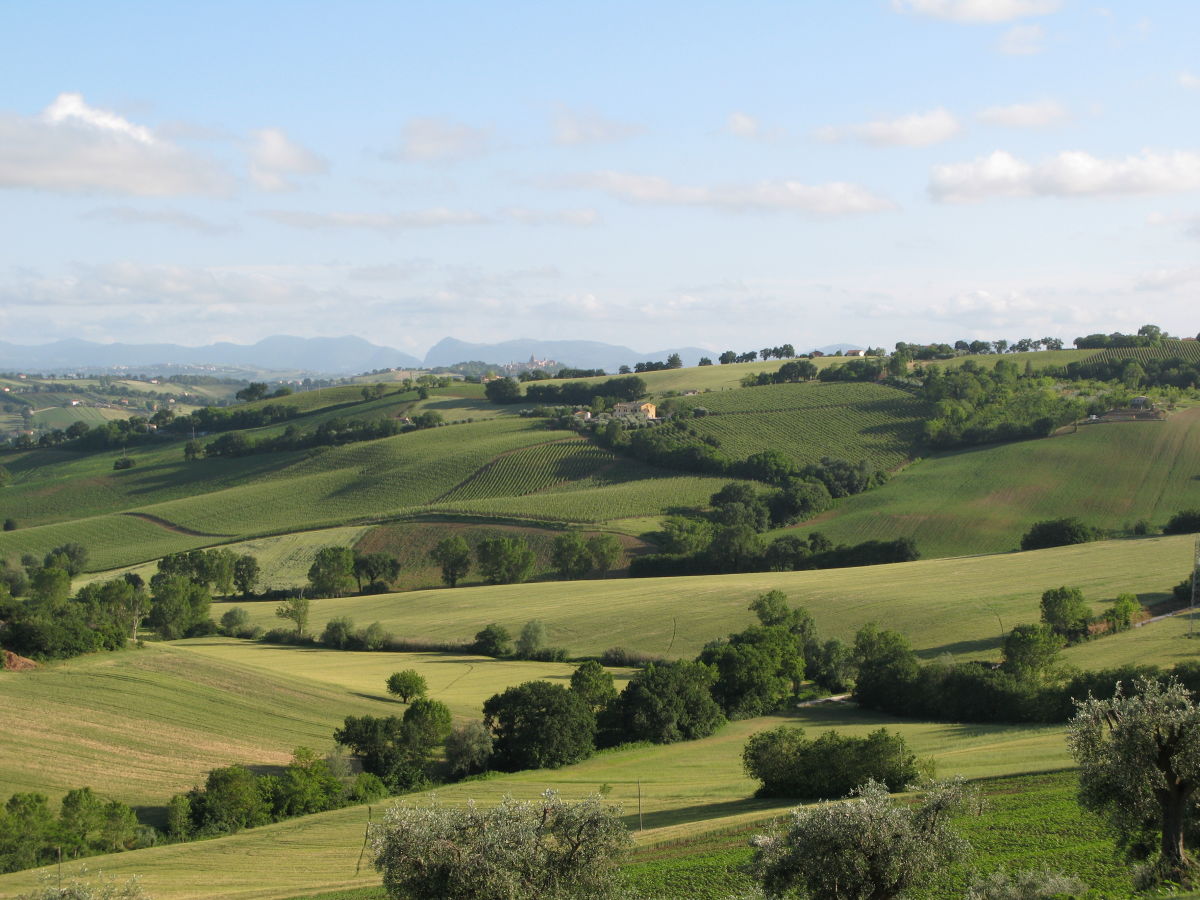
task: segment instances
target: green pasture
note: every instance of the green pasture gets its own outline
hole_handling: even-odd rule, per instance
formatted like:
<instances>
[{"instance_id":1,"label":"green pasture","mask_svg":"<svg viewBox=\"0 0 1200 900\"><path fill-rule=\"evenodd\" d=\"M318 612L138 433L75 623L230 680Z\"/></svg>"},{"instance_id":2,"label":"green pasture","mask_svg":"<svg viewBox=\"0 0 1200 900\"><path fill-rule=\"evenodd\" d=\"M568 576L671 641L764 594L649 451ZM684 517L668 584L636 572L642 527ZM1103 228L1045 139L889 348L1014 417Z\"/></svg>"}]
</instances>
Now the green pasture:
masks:
<instances>
[{"instance_id":1,"label":"green pasture","mask_svg":"<svg viewBox=\"0 0 1200 900\"><path fill-rule=\"evenodd\" d=\"M1102 351L1093 350L1064 349L1056 351L1040 351L1000 355L988 354L964 355L945 360L920 361L916 364L922 366L940 366L946 368L956 368L970 361L990 370L998 360L1013 361L1023 370L1027 362L1037 371L1052 366L1066 366L1073 362L1081 362L1095 356Z\"/></svg>"},{"instance_id":2,"label":"green pasture","mask_svg":"<svg viewBox=\"0 0 1200 900\"><path fill-rule=\"evenodd\" d=\"M1200 507L1200 407L1174 413L1166 421L1128 422L1082 425L1076 431L1047 438L974 448L933 456L903 470L882 487L839 502L835 509L799 527L805 530L819 530L836 542L855 543L870 539L889 540L904 536L912 537L925 557L1014 550L1033 522L1071 515L1107 531L1118 531L1143 518L1159 529L1179 509Z\"/></svg>"},{"instance_id":3,"label":"green pasture","mask_svg":"<svg viewBox=\"0 0 1200 900\"><path fill-rule=\"evenodd\" d=\"M313 679L278 675L228 659L213 659L173 646L150 644L145 649L92 655L23 672L0 672L0 720L6 724L0 746L0 797L19 791L37 791L55 797L75 787L90 786L100 794L137 806L163 806L172 794L191 788L212 768L234 764L277 766L286 764L294 748L303 745L322 751L331 746L331 732L349 714L387 714L396 705Z\"/></svg>"},{"instance_id":4,"label":"green pasture","mask_svg":"<svg viewBox=\"0 0 1200 900\"><path fill-rule=\"evenodd\" d=\"M783 723L801 726L816 734L831 728L858 735L882 726L901 732L919 755L933 757L942 775L960 773L971 779L1069 766L1061 729L949 725L898 720L857 710L852 704L833 704L776 716L731 723L709 739L664 746L641 746L604 752L575 766L505 775L443 787L437 791L439 802L457 805L471 799L490 804L504 796L533 797L550 786L570 797L585 796L607 786L610 800L623 804L627 824L638 828L638 790L641 786L643 830L636 836L643 843L688 839L713 829L741 825L785 812L794 802L752 799L754 784L741 770L740 750L751 733ZM148 893L160 900L203 897L266 900L378 884L378 875L369 869L354 875L368 813L363 806L283 822L216 840L155 848L88 860L88 867L118 877L139 874ZM27 888L37 880L33 871L0 876L0 897ZM296 865L297 849L303 848L303 865ZM428 802L423 795L408 802Z\"/></svg>"},{"instance_id":5,"label":"green pasture","mask_svg":"<svg viewBox=\"0 0 1200 900\"><path fill-rule=\"evenodd\" d=\"M1147 603L1164 598L1190 568L1193 542L1189 535L1104 542L1016 554L945 559L848 569L665 578L593 580L459 588L312 601L312 621L318 627L334 616L347 615L364 624L378 620L399 637L443 641L469 640L482 626L495 621L515 632L530 619L540 619L550 628L554 641L576 655L594 655L615 646L672 657L692 657L709 641L746 627L754 621L747 604L759 593L777 588L811 612L823 636L849 639L867 621L904 632L925 659L948 653L959 659L998 658L1002 636L1016 624L1039 621L1041 594L1051 586L1079 586L1098 612L1121 592L1135 592ZM274 613L264 606L249 608L253 621L269 627ZM1129 639L1123 634L1095 642L1096 647Z\"/></svg>"}]
</instances>

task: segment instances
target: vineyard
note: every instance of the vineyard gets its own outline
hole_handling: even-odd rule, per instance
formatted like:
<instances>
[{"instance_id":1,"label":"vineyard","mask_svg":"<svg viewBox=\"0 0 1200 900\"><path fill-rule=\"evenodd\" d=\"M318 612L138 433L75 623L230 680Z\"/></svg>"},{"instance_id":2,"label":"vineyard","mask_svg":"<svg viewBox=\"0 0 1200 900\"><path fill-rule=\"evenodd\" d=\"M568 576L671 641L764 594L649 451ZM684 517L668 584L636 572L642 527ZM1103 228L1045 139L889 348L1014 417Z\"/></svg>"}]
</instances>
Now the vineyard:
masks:
<instances>
[{"instance_id":1,"label":"vineyard","mask_svg":"<svg viewBox=\"0 0 1200 900\"><path fill-rule=\"evenodd\" d=\"M1087 363L1096 364L1133 359L1140 361L1163 360L1178 358L1192 363L1200 362L1200 341L1165 340L1156 346L1131 348L1114 348L1102 350L1087 358Z\"/></svg>"},{"instance_id":2,"label":"vineyard","mask_svg":"<svg viewBox=\"0 0 1200 900\"><path fill-rule=\"evenodd\" d=\"M431 510L478 516L511 517L542 521L556 521L586 523L657 515L674 507L707 506L711 495L730 482L729 478L660 475L601 486L573 483L531 495L516 497L502 497L455 503L443 503L430 506Z\"/></svg>"},{"instance_id":3,"label":"vineyard","mask_svg":"<svg viewBox=\"0 0 1200 900\"><path fill-rule=\"evenodd\" d=\"M777 385L751 388L705 397L699 405L707 407L711 414L688 423L700 435L717 439L723 452L736 459L769 449L774 449L804 464L814 463L824 456L869 460L879 469L891 469L918 455L923 417L927 415L927 404L903 392L874 384L848 383L844 384Z\"/></svg>"},{"instance_id":4,"label":"vineyard","mask_svg":"<svg viewBox=\"0 0 1200 900\"><path fill-rule=\"evenodd\" d=\"M615 455L577 437L562 441L556 441L500 456L477 471L469 478L439 498L437 502L453 503L484 498L527 495L566 483L576 482L593 477L599 470L616 462Z\"/></svg>"}]
</instances>

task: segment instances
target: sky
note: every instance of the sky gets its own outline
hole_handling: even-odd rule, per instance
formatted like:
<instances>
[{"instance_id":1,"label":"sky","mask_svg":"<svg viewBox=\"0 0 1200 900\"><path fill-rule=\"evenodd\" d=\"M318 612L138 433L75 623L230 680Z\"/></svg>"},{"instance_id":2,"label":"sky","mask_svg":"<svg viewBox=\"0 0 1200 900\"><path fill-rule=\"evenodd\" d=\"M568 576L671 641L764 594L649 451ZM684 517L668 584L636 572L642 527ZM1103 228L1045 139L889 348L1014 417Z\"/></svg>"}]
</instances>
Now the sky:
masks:
<instances>
[{"instance_id":1,"label":"sky","mask_svg":"<svg viewBox=\"0 0 1200 900\"><path fill-rule=\"evenodd\" d=\"M443 336L485 343L519 337L608 341L641 350L684 345L723 348L1038 338L1133 330L1151 321L1179 336L1200 332L1200 4L1190 0L791 0L787 2L283 2L7 2L0 4L0 339L30 345L69 337L105 342L250 343L269 335L358 336L419 355Z\"/></svg>"}]
</instances>

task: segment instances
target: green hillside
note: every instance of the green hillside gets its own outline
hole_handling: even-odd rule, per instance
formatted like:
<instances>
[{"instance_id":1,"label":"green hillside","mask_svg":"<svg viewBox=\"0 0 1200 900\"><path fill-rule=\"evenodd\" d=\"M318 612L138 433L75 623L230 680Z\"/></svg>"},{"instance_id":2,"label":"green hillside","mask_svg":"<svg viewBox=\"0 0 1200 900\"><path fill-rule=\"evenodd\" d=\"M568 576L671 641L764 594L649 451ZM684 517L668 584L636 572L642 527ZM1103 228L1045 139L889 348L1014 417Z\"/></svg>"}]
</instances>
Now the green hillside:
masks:
<instances>
[{"instance_id":1,"label":"green hillside","mask_svg":"<svg viewBox=\"0 0 1200 900\"><path fill-rule=\"evenodd\" d=\"M835 541L853 543L869 539L889 540L902 536L913 537L924 556L1003 552L1017 547L1022 535L1034 521L1071 515L1104 530L1118 531L1142 518L1159 527L1177 510L1200 506L1200 407L1177 412L1163 422L1123 422L1081 426L1077 431L1043 439L975 448L936 456L904 470L883 487L841 502L835 509L801 526L801 530L818 529Z\"/></svg>"},{"instance_id":2,"label":"green hillside","mask_svg":"<svg viewBox=\"0 0 1200 900\"><path fill-rule=\"evenodd\" d=\"M868 621L905 632L921 655L929 659L946 652L965 658L998 657L1002 632L1019 623L1038 621L1041 592L1063 584L1081 587L1097 611L1120 592L1136 592L1146 603L1163 599L1190 567L1193 541L1188 535L1103 542L1017 554L933 560L852 569L548 583L445 589L312 601L311 619L318 627L334 616L349 615L361 624L379 620L399 637L445 641L469 640L482 626L495 621L515 632L534 617L546 623L551 643L566 647L575 655L597 654L616 646L673 657L692 657L710 640L747 627L754 619L746 606L758 593L776 588L787 593L792 603L808 607L823 635L848 639ZM271 604L247 605L253 621L270 628L275 622ZM1086 648L1110 647L1142 631L1089 643Z\"/></svg>"}]
</instances>

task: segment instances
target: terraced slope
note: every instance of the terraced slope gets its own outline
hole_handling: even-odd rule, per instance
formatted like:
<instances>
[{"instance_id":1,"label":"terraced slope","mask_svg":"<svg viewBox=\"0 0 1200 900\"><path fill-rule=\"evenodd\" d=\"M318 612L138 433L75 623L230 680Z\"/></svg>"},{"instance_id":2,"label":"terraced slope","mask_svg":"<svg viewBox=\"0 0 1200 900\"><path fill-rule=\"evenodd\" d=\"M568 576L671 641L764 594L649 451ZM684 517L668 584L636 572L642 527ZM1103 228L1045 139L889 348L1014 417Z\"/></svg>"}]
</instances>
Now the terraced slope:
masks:
<instances>
[{"instance_id":1,"label":"terraced slope","mask_svg":"<svg viewBox=\"0 0 1200 900\"><path fill-rule=\"evenodd\" d=\"M1164 422L1124 422L1081 426L1077 432L1044 439L969 449L928 459L904 470L883 487L841 502L837 508L800 528L820 530L838 543L912 536L925 556L1004 552L1018 546L1021 535L1036 521L1072 515L1103 529L1118 530L1142 518L1159 527L1179 509L1200 507L1200 407L1177 412Z\"/></svg>"}]
</instances>

